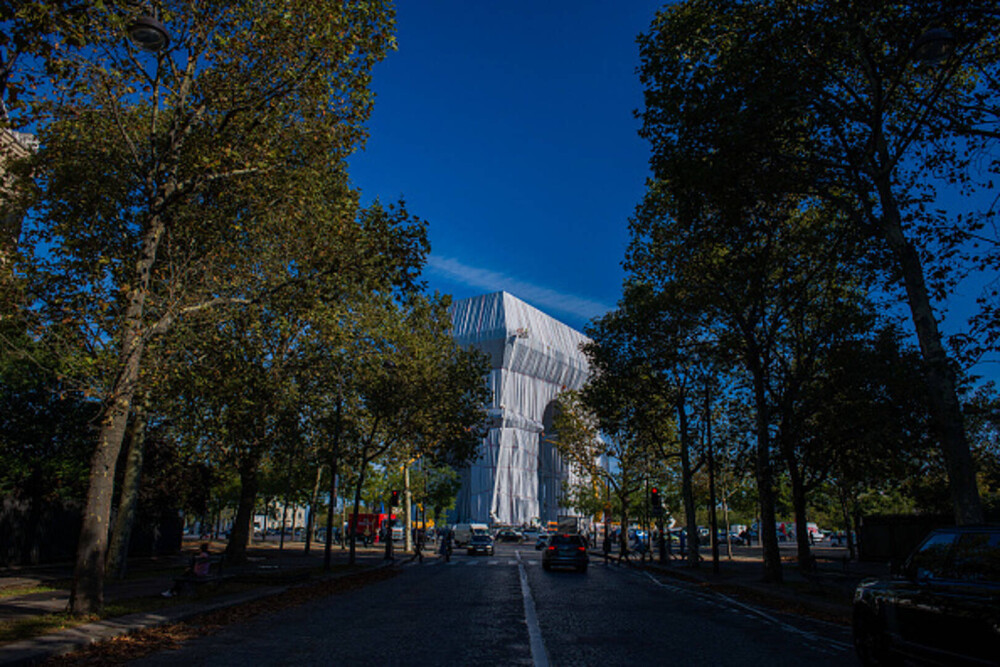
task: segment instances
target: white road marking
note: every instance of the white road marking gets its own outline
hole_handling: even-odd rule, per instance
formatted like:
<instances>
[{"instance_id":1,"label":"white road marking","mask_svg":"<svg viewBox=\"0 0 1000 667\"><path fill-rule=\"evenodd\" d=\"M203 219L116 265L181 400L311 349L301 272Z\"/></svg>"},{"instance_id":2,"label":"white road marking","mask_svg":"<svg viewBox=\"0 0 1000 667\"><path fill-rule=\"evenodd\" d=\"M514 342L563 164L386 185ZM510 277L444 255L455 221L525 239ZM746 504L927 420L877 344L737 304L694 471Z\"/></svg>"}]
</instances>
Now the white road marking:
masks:
<instances>
[{"instance_id":1,"label":"white road marking","mask_svg":"<svg viewBox=\"0 0 1000 667\"><path fill-rule=\"evenodd\" d=\"M548 667L549 663L547 653L537 617L534 603L531 593L526 572L519 552L517 552L517 558L526 622L528 628L531 651L534 667Z\"/></svg>"}]
</instances>

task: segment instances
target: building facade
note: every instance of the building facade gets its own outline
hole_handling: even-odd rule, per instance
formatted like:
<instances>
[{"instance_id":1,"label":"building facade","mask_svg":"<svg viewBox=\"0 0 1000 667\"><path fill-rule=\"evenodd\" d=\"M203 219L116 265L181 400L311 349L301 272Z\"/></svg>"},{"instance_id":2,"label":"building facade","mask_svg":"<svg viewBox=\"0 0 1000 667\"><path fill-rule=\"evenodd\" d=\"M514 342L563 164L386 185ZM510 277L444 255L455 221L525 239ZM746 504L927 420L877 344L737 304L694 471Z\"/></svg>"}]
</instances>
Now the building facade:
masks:
<instances>
[{"instance_id":1,"label":"building facade","mask_svg":"<svg viewBox=\"0 0 1000 667\"><path fill-rule=\"evenodd\" d=\"M478 457L462 474L462 482L454 515L454 522L473 521L517 525L552 521L559 515L573 513L562 504L563 484L574 482L572 473L546 434L551 435L555 401L560 391L582 388L590 369L579 346L588 340L584 335L506 292L498 292L455 302L452 307L453 336L460 345L477 348L488 355L492 366L487 380L493 396L488 408L489 430L481 444Z\"/></svg>"}]
</instances>

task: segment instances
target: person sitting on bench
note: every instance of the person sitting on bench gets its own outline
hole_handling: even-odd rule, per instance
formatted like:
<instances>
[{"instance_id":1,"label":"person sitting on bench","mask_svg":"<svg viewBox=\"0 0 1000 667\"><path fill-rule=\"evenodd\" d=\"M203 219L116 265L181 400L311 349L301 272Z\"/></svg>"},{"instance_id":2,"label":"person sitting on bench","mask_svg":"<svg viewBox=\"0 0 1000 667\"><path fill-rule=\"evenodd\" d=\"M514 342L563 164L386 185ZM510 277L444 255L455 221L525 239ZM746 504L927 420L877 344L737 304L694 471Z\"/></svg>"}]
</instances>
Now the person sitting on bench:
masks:
<instances>
[{"instance_id":1,"label":"person sitting on bench","mask_svg":"<svg viewBox=\"0 0 1000 667\"><path fill-rule=\"evenodd\" d=\"M211 555L209 551L210 543L202 543L198 554L193 558L192 563L175 582L172 588L162 593L162 597L172 597L180 593L181 583L185 577L201 578L209 576L211 564Z\"/></svg>"}]
</instances>

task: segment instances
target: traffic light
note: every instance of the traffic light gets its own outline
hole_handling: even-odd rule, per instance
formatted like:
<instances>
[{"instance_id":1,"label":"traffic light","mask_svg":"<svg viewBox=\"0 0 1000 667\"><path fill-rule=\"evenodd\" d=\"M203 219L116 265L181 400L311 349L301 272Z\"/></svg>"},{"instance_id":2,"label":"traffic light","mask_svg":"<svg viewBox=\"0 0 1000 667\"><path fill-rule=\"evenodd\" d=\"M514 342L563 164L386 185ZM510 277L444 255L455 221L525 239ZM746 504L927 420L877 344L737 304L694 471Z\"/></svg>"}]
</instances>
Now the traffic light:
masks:
<instances>
[{"instance_id":1,"label":"traffic light","mask_svg":"<svg viewBox=\"0 0 1000 667\"><path fill-rule=\"evenodd\" d=\"M662 506L657 486L650 489L650 501L652 512L655 516L659 516L662 512Z\"/></svg>"},{"instance_id":2,"label":"traffic light","mask_svg":"<svg viewBox=\"0 0 1000 667\"><path fill-rule=\"evenodd\" d=\"M395 507L399 505L399 491L394 489L391 493L390 507Z\"/></svg>"}]
</instances>

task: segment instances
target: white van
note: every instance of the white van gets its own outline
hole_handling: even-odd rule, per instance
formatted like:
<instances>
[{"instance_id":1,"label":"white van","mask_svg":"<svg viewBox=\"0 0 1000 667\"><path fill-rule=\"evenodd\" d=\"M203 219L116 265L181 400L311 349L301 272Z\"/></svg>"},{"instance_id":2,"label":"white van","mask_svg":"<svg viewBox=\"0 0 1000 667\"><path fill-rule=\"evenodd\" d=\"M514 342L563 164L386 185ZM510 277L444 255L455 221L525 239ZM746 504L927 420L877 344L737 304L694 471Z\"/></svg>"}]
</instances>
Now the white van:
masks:
<instances>
[{"instance_id":1,"label":"white van","mask_svg":"<svg viewBox=\"0 0 1000 667\"><path fill-rule=\"evenodd\" d=\"M462 523L454 525L453 534L453 539L456 546L466 546L471 540L472 535L477 534L489 535L489 528L486 524L480 523Z\"/></svg>"}]
</instances>

